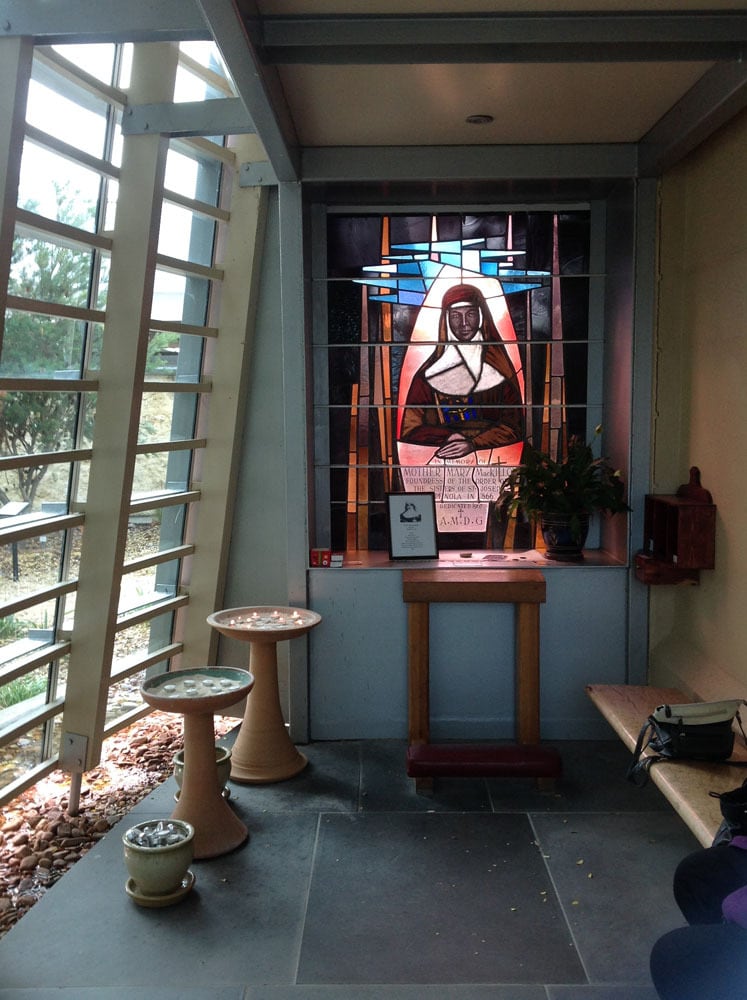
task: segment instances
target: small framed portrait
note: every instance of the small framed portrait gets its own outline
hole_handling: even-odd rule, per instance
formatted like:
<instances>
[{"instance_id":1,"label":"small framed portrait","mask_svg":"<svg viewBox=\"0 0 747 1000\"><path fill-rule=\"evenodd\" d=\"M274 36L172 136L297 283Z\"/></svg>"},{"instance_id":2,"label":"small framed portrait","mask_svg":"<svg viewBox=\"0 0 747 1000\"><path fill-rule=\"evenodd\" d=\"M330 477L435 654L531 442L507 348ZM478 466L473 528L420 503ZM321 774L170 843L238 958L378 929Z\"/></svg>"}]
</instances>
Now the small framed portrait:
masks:
<instances>
[{"instance_id":1,"label":"small framed portrait","mask_svg":"<svg viewBox=\"0 0 747 1000\"><path fill-rule=\"evenodd\" d=\"M435 493L413 492L411 493L387 493L387 515L388 521L389 555L391 559L426 559L438 557L438 546L436 522Z\"/></svg>"}]
</instances>

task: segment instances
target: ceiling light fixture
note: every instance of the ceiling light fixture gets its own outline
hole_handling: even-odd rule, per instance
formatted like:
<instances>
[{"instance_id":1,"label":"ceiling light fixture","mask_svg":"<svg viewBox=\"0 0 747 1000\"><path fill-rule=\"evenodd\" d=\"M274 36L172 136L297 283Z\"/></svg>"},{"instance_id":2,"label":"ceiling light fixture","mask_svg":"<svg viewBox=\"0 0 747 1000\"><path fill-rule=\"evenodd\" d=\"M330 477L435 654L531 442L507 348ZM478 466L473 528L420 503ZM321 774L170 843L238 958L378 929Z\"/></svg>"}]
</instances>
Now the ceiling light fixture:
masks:
<instances>
[{"instance_id":1,"label":"ceiling light fixture","mask_svg":"<svg viewBox=\"0 0 747 1000\"><path fill-rule=\"evenodd\" d=\"M487 114L474 114L468 116L465 120L467 124L476 125L486 125L492 123L494 120L494 116Z\"/></svg>"}]
</instances>

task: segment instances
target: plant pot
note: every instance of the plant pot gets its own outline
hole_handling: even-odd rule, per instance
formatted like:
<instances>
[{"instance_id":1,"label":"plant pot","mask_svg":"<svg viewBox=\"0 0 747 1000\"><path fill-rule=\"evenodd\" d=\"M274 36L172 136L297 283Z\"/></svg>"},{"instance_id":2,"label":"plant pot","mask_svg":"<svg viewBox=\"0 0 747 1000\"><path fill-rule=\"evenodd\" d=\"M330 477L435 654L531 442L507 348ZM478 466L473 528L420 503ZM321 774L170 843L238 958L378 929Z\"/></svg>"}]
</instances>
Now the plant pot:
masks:
<instances>
[{"instance_id":1,"label":"plant pot","mask_svg":"<svg viewBox=\"0 0 747 1000\"><path fill-rule=\"evenodd\" d=\"M588 534L589 524L589 516L585 514L574 515L566 514L542 514L540 520L541 531L546 548L546 554L548 558L560 561L578 561L583 559L582 551Z\"/></svg>"},{"instance_id":2,"label":"plant pot","mask_svg":"<svg viewBox=\"0 0 747 1000\"><path fill-rule=\"evenodd\" d=\"M225 747L215 746L217 784L225 800L230 798L230 791L226 786L230 776L232 751ZM179 750L174 757L174 775L178 788L174 798L178 801L182 785L184 768L184 750Z\"/></svg>"},{"instance_id":3,"label":"plant pot","mask_svg":"<svg viewBox=\"0 0 747 1000\"><path fill-rule=\"evenodd\" d=\"M195 878L189 870L193 857L194 828L189 822L173 819L143 821L123 833L124 859L130 877L126 887L129 896L142 905L163 906L179 901L192 887Z\"/></svg>"}]
</instances>

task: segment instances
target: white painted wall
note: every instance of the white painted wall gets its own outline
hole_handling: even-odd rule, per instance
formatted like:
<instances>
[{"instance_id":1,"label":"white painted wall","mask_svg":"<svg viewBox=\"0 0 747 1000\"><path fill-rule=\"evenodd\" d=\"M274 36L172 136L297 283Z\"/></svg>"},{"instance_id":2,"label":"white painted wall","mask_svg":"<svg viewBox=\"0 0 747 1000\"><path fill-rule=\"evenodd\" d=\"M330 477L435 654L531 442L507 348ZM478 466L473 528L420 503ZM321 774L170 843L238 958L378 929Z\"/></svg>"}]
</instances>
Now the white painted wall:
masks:
<instances>
[{"instance_id":1,"label":"white painted wall","mask_svg":"<svg viewBox=\"0 0 747 1000\"><path fill-rule=\"evenodd\" d=\"M699 587L652 587L650 604L651 680L658 684L677 684L708 698L731 691L735 697L747 696L747 532L745 526L747 487L747 392L745 386L747 368L747 114L742 114L665 176L661 185L660 296L654 414L654 492L669 493L688 480L689 466L697 465L718 509L715 570L702 572Z\"/></svg>"}]
</instances>

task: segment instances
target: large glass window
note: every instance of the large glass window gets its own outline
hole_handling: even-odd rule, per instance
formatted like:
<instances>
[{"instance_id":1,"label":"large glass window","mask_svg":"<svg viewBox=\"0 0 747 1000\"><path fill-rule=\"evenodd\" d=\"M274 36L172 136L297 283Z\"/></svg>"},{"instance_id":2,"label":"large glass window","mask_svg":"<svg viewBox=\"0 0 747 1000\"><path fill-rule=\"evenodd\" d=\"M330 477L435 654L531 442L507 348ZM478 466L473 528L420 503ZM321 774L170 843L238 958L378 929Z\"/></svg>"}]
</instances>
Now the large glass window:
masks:
<instances>
[{"instance_id":1,"label":"large glass window","mask_svg":"<svg viewBox=\"0 0 747 1000\"><path fill-rule=\"evenodd\" d=\"M83 514L98 386L91 377L92 359L100 353L109 269L110 239L103 234L103 210L116 169L112 159L115 133L125 95L117 91L119 62L115 45L76 47L75 53L39 47L35 53L26 108L26 134L22 150L15 230L0 351L0 561L3 567L0 590L0 750L12 767L3 770L0 796L25 783L54 759L59 747L84 519ZM85 73L102 82L100 90Z\"/></svg>"},{"instance_id":2,"label":"large glass window","mask_svg":"<svg viewBox=\"0 0 747 1000\"><path fill-rule=\"evenodd\" d=\"M195 455L206 445L195 433L210 386L206 342L213 337L222 272L214 265L219 230L230 218L221 204L226 157L223 140L174 139L168 149L157 247L142 247L143 257L155 260L143 371L103 371L111 323L122 320L108 316L109 282L116 267L116 225L128 206L118 204L124 143L120 125L133 65L133 47L107 44L40 47L35 50L27 107L7 301L0 341L0 756L14 762L0 777L0 802L53 766L59 748L69 669L75 667L76 602L86 535L86 507L96 462L97 419L103 394L127 387L139 397L139 418L131 433L123 429L129 473L124 489L125 519L113 503L109 529L115 538L121 519L126 533L119 562L112 565L110 598L117 610L113 634L108 636L105 615L99 624L105 662L87 666L91 680L73 676L79 691L107 684L106 734L147 711L137 689L147 670L165 669L182 648L175 636L189 599L181 585L184 563L194 552L189 536L201 495L191 482ZM171 80L175 100L195 101L234 95L214 45L194 42L182 48Z\"/></svg>"}]
</instances>

